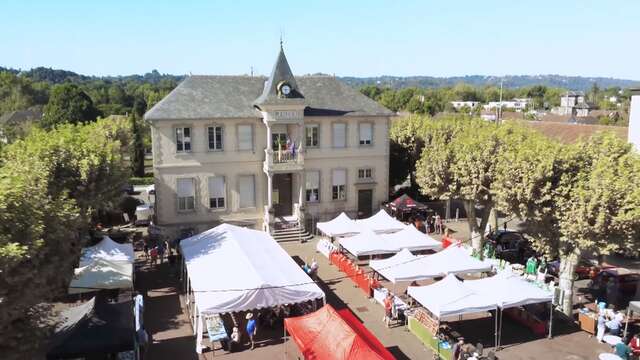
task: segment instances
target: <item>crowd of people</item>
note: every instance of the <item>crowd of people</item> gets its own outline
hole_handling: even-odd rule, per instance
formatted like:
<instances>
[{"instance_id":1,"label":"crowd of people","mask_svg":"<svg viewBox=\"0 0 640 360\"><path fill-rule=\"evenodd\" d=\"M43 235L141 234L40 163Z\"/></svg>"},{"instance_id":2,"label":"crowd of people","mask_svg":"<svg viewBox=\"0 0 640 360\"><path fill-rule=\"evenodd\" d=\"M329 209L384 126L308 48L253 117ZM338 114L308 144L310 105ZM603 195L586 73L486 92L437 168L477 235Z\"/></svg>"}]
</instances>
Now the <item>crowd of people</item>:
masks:
<instances>
[{"instance_id":1,"label":"crowd of people","mask_svg":"<svg viewBox=\"0 0 640 360\"><path fill-rule=\"evenodd\" d=\"M437 212L435 216L427 215L426 218L419 214L412 215L409 222L415 226L418 230L424 233L429 234L433 233L438 234L443 234L445 229L444 221L440 215Z\"/></svg>"}]
</instances>

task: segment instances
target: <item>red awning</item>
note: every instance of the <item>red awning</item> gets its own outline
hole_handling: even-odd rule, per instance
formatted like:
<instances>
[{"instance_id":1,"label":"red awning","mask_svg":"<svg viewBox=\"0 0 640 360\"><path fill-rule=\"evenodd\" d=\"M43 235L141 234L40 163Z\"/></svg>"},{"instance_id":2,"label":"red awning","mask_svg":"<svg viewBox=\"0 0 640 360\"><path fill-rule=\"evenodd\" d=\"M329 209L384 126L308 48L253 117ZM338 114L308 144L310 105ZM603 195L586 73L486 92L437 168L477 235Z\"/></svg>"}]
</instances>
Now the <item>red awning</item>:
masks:
<instances>
[{"instance_id":1,"label":"red awning","mask_svg":"<svg viewBox=\"0 0 640 360\"><path fill-rule=\"evenodd\" d=\"M386 360L395 359L392 354L388 351L372 333L368 331L347 308L338 312L329 305L326 305L316 312L303 316L285 319L285 328L297 345L306 360L337 360L382 359Z\"/></svg>"},{"instance_id":2,"label":"red awning","mask_svg":"<svg viewBox=\"0 0 640 360\"><path fill-rule=\"evenodd\" d=\"M404 211L415 210L413 209L420 210L426 210L427 206L421 203L416 201L406 194L405 194L395 199L388 204L393 210Z\"/></svg>"}]
</instances>

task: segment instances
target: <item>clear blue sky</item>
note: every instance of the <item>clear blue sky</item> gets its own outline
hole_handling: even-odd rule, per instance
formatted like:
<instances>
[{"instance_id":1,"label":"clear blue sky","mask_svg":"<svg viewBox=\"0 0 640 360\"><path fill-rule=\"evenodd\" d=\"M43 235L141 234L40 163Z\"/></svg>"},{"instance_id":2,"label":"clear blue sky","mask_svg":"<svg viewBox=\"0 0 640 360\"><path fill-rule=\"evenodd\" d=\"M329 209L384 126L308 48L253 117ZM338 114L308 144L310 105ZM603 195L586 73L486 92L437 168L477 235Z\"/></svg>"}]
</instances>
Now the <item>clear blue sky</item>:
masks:
<instances>
[{"instance_id":1,"label":"clear blue sky","mask_svg":"<svg viewBox=\"0 0 640 360\"><path fill-rule=\"evenodd\" d=\"M245 74L253 66L257 74L267 74L277 54L280 31L284 32L285 50L295 74L318 72L333 73L340 76L411 75L447 76L458 75L551 74L616 77L640 80L640 0L619 1L564 0L558 1L443 1L312 1L308 0L220 1L95 1L91 0L73 1L0 0L0 65L25 69L37 66L60 68L92 75L120 75L147 72L156 68L162 73L185 74Z\"/></svg>"}]
</instances>

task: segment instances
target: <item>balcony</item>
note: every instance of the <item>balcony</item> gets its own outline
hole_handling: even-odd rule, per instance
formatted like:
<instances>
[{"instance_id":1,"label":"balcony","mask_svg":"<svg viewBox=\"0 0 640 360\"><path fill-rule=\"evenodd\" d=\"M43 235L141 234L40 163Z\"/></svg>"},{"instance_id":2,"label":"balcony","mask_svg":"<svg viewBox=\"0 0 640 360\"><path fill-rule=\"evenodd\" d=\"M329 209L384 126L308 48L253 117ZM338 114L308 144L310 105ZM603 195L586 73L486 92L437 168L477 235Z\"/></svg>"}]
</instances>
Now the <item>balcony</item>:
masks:
<instances>
[{"instance_id":1,"label":"balcony","mask_svg":"<svg viewBox=\"0 0 640 360\"><path fill-rule=\"evenodd\" d=\"M304 155L301 151L289 149L285 150L275 150L265 149L264 172L287 172L303 170L304 166Z\"/></svg>"}]
</instances>

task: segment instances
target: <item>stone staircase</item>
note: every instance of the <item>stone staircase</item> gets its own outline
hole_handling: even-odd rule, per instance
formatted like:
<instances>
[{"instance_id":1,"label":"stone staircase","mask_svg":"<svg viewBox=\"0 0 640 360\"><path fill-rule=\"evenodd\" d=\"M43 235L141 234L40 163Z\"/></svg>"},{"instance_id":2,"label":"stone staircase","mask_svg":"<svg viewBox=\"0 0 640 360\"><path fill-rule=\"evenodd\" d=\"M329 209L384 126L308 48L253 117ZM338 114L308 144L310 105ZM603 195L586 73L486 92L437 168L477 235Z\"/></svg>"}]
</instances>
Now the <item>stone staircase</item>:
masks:
<instances>
[{"instance_id":1,"label":"stone staircase","mask_svg":"<svg viewBox=\"0 0 640 360\"><path fill-rule=\"evenodd\" d=\"M302 226L296 221L279 221L274 224L274 228L271 235L277 242L296 241L307 241L313 238L313 235L311 234Z\"/></svg>"}]
</instances>

